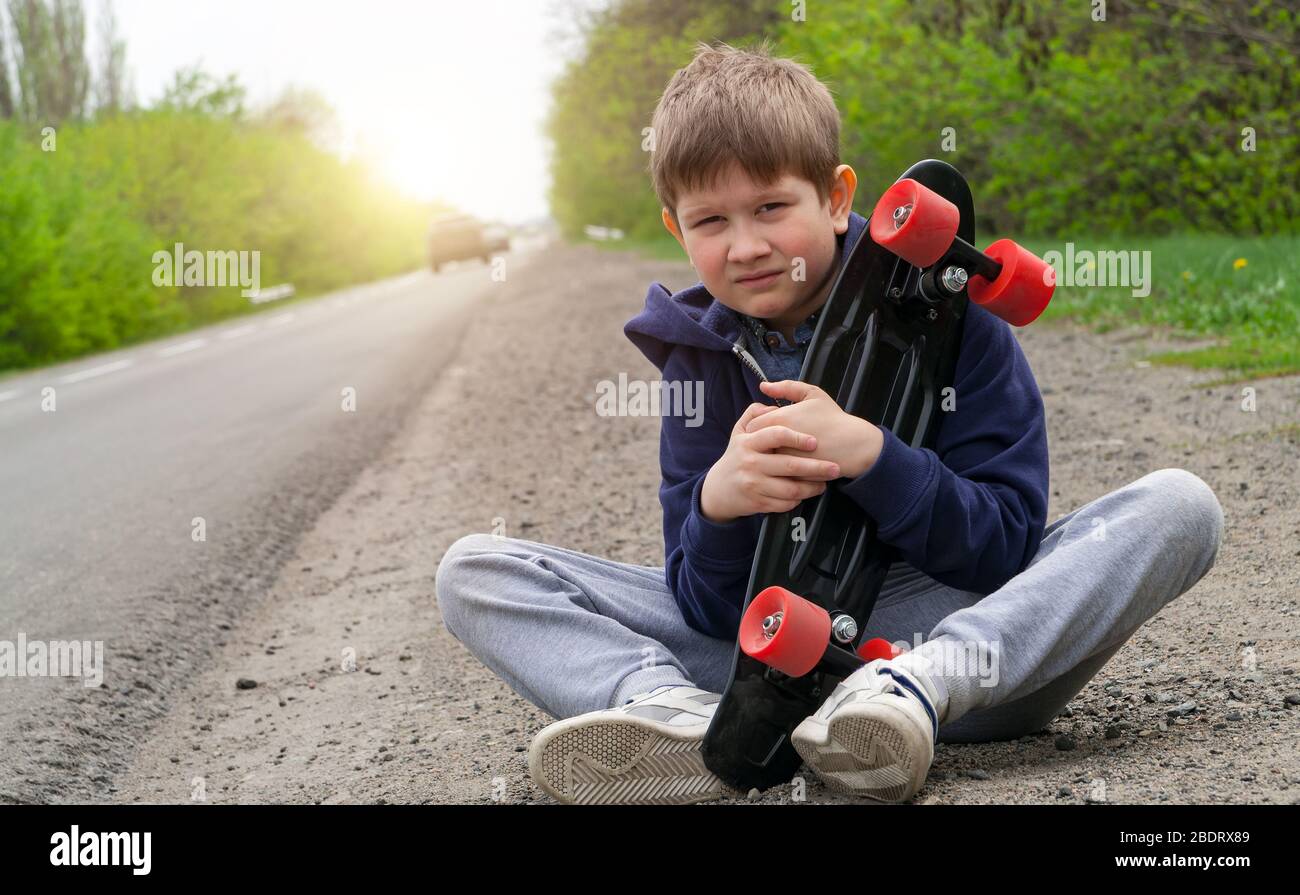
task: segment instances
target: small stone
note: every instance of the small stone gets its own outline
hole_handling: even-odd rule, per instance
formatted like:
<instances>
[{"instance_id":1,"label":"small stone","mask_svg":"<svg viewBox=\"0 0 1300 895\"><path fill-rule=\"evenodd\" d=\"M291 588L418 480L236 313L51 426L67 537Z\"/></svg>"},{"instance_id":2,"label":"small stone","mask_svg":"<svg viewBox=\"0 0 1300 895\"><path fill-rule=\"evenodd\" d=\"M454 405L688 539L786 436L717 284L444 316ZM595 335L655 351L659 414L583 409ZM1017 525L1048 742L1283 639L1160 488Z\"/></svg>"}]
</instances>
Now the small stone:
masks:
<instances>
[{"instance_id":1,"label":"small stone","mask_svg":"<svg viewBox=\"0 0 1300 895\"><path fill-rule=\"evenodd\" d=\"M1300 693L1293 693L1287 695L1284 699L1284 704L1288 706L1295 706L1300 705Z\"/></svg>"},{"instance_id":2,"label":"small stone","mask_svg":"<svg viewBox=\"0 0 1300 895\"><path fill-rule=\"evenodd\" d=\"M1060 786L1057 792L1057 798L1068 798L1073 797L1073 791L1067 786Z\"/></svg>"},{"instance_id":3,"label":"small stone","mask_svg":"<svg viewBox=\"0 0 1300 895\"><path fill-rule=\"evenodd\" d=\"M1226 721L1235 722L1242 720L1242 714L1238 711L1235 710L1228 713L1224 716Z\"/></svg>"},{"instance_id":4,"label":"small stone","mask_svg":"<svg viewBox=\"0 0 1300 895\"><path fill-rule=\"evenodd\" d=\"M1121 735L1121 730L1119 726L1113 724L1107 726L1104 735L1105 739L1109 740L1118 739Z\"/></svg>"},{"instance_id":5,"label":"small stone","mask_svg":"<svg viewBox=\"0 0 1300 895\"><path fill-rule=\"evenodd\" d=\"M747 795L747 799L752 802L757 801L761 798L761 791L757 788L751 788Z\"/></svg>"},{"instance_id":6,"label":"small stone","mask_svg":"<svg viewBox=\"0 0 1300 895\"><path fill-rule=\"evenodd\" d=\"M1182 717L1192 713L1197 710L1197 704L1193 701L1188 701L1177 706L1167 711L1166 715L1171 718Z\"/></svg>"},{"instance_id":7,"label":"small stone","mask_svg":"<svg viewBox=\"0 0 1300 895\"><path fill-rule=\"evenodd\" d=\"M1074 739L1067 735L1061 735L1055 738L1054 744L1057 750L1062 751L1070 751L1076 749L1076 744Z\"/></svg>"},{"instance_id":8,"label":"small stone","mask_svg":"<svg viewBox=\"0 0 1300 895\"><path fill-rule=\"evenodd\" d=\"M239 678L236 683L237 688L241 690L250 690L255 688L258 686L258 682L249 678Z\"/></svg>"},{"instance_id":9,"label":"small stone","mask_svg":"<svg viewBox=\"0 0 1300 895\"><path fill-rule=\"evenodd\" d=\"M986 770L976 768L974 769L968 769L964 771L964 775L971 779L985 781L992 779L990 775Z\"/></svg>"}]
</instances>

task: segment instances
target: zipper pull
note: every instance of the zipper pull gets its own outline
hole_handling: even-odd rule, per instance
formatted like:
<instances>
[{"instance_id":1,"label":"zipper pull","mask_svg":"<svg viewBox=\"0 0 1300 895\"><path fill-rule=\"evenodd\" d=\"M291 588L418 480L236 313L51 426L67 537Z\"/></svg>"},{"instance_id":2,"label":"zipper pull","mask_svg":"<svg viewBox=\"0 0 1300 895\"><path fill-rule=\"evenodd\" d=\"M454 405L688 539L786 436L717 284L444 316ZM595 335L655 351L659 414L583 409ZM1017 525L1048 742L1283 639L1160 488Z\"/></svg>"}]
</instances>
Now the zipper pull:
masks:
<instances>
[{"instance_id":1,"label":"zipper pull","mask_svg":"<svg viewBox=\"0 0 1300 895\"><path fill-rule=\"evenodd\" d=\"M744 347L743 337L733 344L732 349L733 354L741 361L742 365L747 366L762 382L770 382L761 367L748 351ZM785 399L774 398L776 406L786 406L792 403Z\"/></svg>"}]
</instances>

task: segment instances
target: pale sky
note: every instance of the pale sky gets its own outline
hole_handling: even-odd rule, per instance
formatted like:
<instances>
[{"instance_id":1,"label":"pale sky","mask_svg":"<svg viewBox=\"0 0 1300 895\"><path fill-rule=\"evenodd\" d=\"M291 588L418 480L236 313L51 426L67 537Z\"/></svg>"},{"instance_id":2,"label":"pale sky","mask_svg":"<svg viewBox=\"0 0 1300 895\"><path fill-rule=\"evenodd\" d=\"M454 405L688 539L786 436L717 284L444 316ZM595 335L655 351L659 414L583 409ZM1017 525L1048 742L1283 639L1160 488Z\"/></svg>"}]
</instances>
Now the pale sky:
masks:
<instances>
[{"instance_id":1,"label":"pale sky","mask_svg":"<svg viewBox=\"0 0 1300 895\"><path fill-rule=\"evenodd\" d=\"M418 198L442 200L485 218L516 222L545 214L548 145L540 129L549 103L548 83L563 69L562 49L549 39L558 26L571 31L564 5L554 0L132 0L116 0L119 29L127 44L127 62L138 101L155 101L176 70L199 61L211 75L236 74L254 103L272 97L289 84L318 89L338 112L349 145L363 146L397 185ZM98 0L89 0L88 44L97 51L95 22ZM566 0L586 7L604 5L597 0Z\"/></svg>"}]
</instances>

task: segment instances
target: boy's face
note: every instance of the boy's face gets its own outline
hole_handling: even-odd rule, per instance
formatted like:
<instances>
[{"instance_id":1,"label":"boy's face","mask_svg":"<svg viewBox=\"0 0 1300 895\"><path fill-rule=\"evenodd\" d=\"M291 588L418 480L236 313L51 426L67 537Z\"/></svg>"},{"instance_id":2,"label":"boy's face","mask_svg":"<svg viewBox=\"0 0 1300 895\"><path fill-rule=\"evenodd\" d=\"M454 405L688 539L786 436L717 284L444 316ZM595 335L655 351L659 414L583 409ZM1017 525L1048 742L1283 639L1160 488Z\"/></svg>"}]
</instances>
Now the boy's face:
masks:
<instances>
[{"instance_id":1,"label":"boy's face","mask_svg":"<svg viewBox=\"0 0 1300 895\"><path fill-rule=\"evenodd\" d=\"M768 189L755 185L739 164L733 163L711 191L695 190L679 196L676 223L667 208L662 213L664 224L683 246L706 288L719 302L736 311L761 319L791 335L795 327L825 303L838 266L836 235L846 232L857 176L847 164L837 167L828 202L820 201L813 183L788 173ZM758 273L775 274L752 282L744 281Z\"/></svg>"}]
</instances>

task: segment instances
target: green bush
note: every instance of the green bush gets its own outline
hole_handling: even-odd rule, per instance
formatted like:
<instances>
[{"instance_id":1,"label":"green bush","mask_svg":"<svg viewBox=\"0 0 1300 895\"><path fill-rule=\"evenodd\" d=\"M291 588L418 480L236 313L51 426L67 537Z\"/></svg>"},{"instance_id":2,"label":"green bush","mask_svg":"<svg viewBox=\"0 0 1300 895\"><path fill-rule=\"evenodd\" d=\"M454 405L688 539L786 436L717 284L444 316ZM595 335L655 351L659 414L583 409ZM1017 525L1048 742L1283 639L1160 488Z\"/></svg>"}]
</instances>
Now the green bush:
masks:
<instances>
[{"instance_id":1,"label":"green bush","mask_svg":"<svg viewBox=\"0 0 1300 895\"><path fill-rule=\"evenodd\" d=\"M649 239L660 225L639 136L673 70L688 63L694 41L721 38L742 46L770 36L778 53L800 59L831 87L841 112L843 158L859 172L858 210L865 213L888 184L918 158L941 157L960 168L976 189L980 232L1131 234L1202 232L1244 235L1295 232L1300 221L1300 132L1295 128L1300 98L1294 77L1300 45L1300 17L1291 3L1248 0L1190 0L1184 4L1110 2L1106 22L1092 21L1092 4L1042 0L973 4L942 0L821 0L806 7L806 20L753 14L720 22L708 16L706 3L661 3L659 18L642 15L643 0L623 0L598 17L587 36L586 52L555 85L553 208L566 233L577 236L585 223L603 224ZM1243 151L1243 128L1255 129L1256 151ZM941 142L945 127L953 130L955 149Z\"/></svg>"},{"instance_id":2,"label":"green bush","mask_svg":"<svg viewBox=\"0 0 1300 895\"><path fill-rule=\"evenodd\" d=\"M292 130L184 109L166 108L125 114L58 128L56 151L42 151L41 134L9 121L0 124L0 369L46 363L206 323L252 309L239 287L155 287L153 254L182 242L189 251L260 251L262 286L291 281L302 295L415 269L422 262L429 207L404 199L357 164L343 162Z\"/></svg>"}]
</instances>

